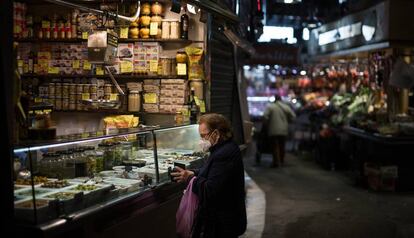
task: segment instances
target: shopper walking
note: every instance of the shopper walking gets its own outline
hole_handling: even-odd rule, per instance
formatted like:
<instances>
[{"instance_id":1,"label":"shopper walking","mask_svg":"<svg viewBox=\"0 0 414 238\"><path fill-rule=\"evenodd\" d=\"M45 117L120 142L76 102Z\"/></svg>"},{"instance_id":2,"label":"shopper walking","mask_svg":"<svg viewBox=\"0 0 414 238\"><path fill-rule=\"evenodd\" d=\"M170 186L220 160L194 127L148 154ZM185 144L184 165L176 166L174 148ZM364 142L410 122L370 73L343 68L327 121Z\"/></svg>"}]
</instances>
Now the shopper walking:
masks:
<instances>
[{"instance_id":1,"label":"shopper walking","mask_svg":"<svg viewBox=\"0 0 414 238\"><path fill-rule=\"evenodd\" d=\"M285 150L285 146L286 140L288 133L289 122L291 122L296 116L292 109L286 104L282 102L280 95L275 95L275 102L268 105L264 113L264 122L268 129L268 135L272 148L272 154L273 158L272 162L271 167L277 167L284 164Z\"/></svg>"},{"instance_id":2,"label":"shopper walking","mask_svg":"<svg viewBox=\"0 0 414 238\"><path fill-rule=\"evenodd\" d=\"M194 176L196 176L192 184L192 192L198 196L199 202L196 216L194 221L192 237L213 238L228 238L237 237L245 232L246 226L245 188L244 185L244 170L241 153L239 147L232 139L231 126L227 119L223 115L213 113L202 115L199 121L200 145L205 152L210 152L210 155L202 167L196 170L186 170L176 167L177 172L171 174L177 182L188 182Z\"/></svg>"}]
</instances>

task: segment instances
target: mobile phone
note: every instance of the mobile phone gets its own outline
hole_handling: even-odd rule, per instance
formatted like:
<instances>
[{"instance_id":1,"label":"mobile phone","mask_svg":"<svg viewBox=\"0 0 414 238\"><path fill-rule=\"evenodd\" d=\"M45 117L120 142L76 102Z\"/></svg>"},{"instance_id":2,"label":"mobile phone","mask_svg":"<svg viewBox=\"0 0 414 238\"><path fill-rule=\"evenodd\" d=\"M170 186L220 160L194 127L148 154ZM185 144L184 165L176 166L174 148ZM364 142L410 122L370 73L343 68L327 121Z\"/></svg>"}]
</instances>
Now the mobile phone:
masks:
<instances>
[{"instance_id":1,"label":"mobile phone","mask_svg":"<svg viewBox=\"0 0 414 238\"><path fill-rule=\"evenodd\" d=\"M186 165L182 163L174 162L174 167L179 167L183 169L186 169Z\"/></svg>"}]
</instances>

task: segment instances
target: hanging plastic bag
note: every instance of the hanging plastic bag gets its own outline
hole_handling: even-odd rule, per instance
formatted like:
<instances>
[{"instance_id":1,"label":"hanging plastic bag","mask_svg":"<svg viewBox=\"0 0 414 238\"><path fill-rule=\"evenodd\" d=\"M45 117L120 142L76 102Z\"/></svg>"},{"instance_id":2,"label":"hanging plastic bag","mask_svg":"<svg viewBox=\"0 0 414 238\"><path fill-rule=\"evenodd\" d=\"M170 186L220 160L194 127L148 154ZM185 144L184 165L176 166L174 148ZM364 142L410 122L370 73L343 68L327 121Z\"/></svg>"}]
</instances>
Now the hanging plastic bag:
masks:
<instances>
[{"instance_id":1,"label":"hanging plastic bag","mask_svg":"<svg viewBox=\"0 0 414 238\"><path fill-rule=\"evenodd\" d=\"M192 188L193 182L196 177L194 176L189 182L182 198L178 209L176 215L176 231L178 236L182 238L191 238L192 228L196 215L199 200L197 195L192 192Z\"/></svg>"}]
</instances>

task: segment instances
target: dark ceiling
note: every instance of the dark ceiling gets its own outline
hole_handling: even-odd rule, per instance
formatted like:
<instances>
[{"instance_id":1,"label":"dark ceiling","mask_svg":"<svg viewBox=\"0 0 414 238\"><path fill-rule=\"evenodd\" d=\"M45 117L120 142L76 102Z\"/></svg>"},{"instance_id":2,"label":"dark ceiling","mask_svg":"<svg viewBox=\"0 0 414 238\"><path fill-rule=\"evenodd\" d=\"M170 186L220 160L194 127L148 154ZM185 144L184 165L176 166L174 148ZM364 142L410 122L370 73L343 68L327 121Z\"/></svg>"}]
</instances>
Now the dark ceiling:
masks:
<instances>
[{"instance_id":1,"label":"dark ceiling","mask_svg":"<svg viewBox=\"0 0 414 238\"><path fill-rule=\"evenodd\" d=\"M266 7L266 25L283 26L291 26L297 28L301 28L303 22L310 18L313 14L324 23L336 20L341 17L367 8L381 2L381 0L348 0L341 4L340 4L338 0L303 0L299 3L285 4L283 0L267 0Z\"/></svg>"}]
</instances>

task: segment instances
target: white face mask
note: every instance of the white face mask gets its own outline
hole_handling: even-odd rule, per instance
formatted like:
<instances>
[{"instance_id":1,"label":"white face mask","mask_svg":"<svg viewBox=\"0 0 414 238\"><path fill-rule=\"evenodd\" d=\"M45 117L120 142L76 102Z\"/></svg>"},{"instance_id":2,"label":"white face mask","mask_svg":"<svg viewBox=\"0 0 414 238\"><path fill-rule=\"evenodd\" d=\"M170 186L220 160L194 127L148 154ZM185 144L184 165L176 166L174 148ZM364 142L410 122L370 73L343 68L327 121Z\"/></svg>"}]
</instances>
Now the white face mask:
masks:
<instances>
[{"instance_id":1,"label":"white face mask","mask_svg":"<svg viewBox=\"0 0 414 238\"><path fill-rule=\"evenodd\" d=\"M210 141L206 139L201 139L200 138L199 145L203 152L207 152L212 145Z\"/></svg>"}]
</instances>

